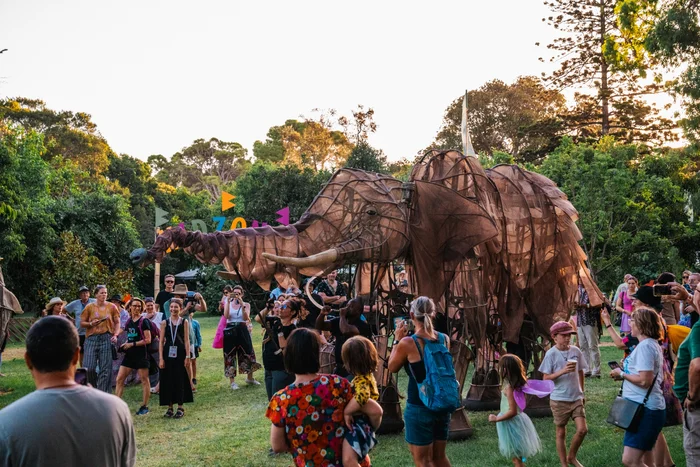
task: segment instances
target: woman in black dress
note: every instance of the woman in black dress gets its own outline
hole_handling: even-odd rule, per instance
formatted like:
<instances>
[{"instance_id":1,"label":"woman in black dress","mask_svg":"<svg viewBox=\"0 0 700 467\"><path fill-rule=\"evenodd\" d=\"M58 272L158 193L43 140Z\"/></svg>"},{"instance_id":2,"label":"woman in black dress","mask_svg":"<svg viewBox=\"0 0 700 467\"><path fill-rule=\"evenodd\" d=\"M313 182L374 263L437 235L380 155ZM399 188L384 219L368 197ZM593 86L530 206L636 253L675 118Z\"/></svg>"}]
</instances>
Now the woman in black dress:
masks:
<instances>
[{"instance_id":1,"label":"woman in black dress","mask_svg":"<svg viewBox=\"0 0 700 467\"><path fill-rule=\"evenodd\" d=\"M125 355L120 365L116 383L116 396L122 398L126 377L131 374L133 370L137 370L142 386L143 398L142 405L136 413L138 415L144 415L149 412L148 405L150 394L150 385L149 376L150 356L148 352L148 347L151 342L151 321L141 315L145 307L143 301L139 298L132 298L127 307L130 311L131 315L124 328L127 339L120 349Z\"/></svg>"},{"instance_id":2,"label":"woman in black dress","mask_svg":"<svg viewBox=\"0 0 700 467\"><path fill-rule=\"evenodd\" d=\"M161 323L161 337L159 347L160 366L161 370L160 383L160 405L169 407L164 416L168 418L182 418L184 414L184 403L193 402L193 395L186 369L185 361L190 358L189 353L190 344L189 339L189 322L180 317L183 305L182 299L174 298L170 302L170 317ZM176 402L178 405L177 412L173 414L173 406Z\"/></svg>"}]
</instances>

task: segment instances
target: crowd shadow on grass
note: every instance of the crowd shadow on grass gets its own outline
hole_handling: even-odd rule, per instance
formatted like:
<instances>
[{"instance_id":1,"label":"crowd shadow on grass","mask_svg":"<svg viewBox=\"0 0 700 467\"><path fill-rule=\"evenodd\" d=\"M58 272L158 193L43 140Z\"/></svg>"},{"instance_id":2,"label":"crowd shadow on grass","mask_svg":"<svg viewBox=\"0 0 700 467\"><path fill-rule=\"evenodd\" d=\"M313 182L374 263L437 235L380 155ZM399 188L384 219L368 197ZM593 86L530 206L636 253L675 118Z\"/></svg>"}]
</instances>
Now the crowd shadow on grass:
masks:
<instances>
[{"instance_id":1,"label":"crowd shadow on grass","mask_svg":"<svg viewBox=\"0 0 700 467\"><path fill-rule=\"evenodd\" d=\"M242 384L240 390L232 392L223 373L222 351L210 348L219 317L197 317L202 327L203 351L198 362L199 387L194 403L186 405L186 416L181 420L163 419L164 408L158 407L158 396L151 397L150 414L134 418L138 451L137 466L195 466L280 467L292 464L290 454L269 457L269 423L265 417L267 401L264 385L248 387ZM580 451L579 458L586 467L603 467L620 465L623 432L605 423L611 403L620 386L605 376L600 379L586 380L587 414L589 433ZM499 454L495 425L487 421L488 412L470 412L469 417L474 429L474 437L468 440L448 443L447 452L454 466L484 467L513 465ZM2 372L9 376L0 379L0 388L12 388L11 393L0 396L0 409L35 389L22 357L22 346L15 344L3 356ZM402 434L379 436L379 444L371 455L374 467L401 467L413 464ZM527 461L528 466L558 466L554 436L554 426L550 417L532 420L542 441L543 451ZM685 464L682 448L682 428L678 426L664 429L674 460L679 467ZM125 390L124 398L133 413L140 407L141 387L132 386ZM607 361L620 359L621 351L608 346L601 348L603 367ZM257 356L261 358L261 331L257 326L252 337ZM399 389L405 394L407 378L403 370L398 377ZM263 383L263 370L256 373L256 379ZM570 428L568 435L569 443L573 434Z\"/></svg>"}]
</instances>

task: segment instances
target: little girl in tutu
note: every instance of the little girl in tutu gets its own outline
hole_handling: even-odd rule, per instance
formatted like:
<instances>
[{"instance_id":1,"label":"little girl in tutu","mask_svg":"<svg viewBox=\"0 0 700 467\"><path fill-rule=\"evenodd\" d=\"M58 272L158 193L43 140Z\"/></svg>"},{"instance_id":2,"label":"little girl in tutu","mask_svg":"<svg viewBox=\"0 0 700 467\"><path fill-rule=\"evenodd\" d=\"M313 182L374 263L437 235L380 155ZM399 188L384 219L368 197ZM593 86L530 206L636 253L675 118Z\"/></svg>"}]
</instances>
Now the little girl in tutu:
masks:
<instances>
[{"instance_id":1,"label":"little girl in tutu","mask_svg":"<svg viewBox=\"0 0 700 467\"><path fill-rule=\"evenodd\" d=\"M499 448L502 455L512 459L514 465L522 467L527 457L533 456L541 450L541 443L531 419L523 411L525 404L524 390L542 397L552 390L545 384L544 390L530 390L524 367L520 358L511 354L506 354L500 357L499 366L499 372L503 385L499 415L489 415L488 422L495 422L499 440ZM543 383L552 383L548 381Z\"/></svg>"}]
</instances>

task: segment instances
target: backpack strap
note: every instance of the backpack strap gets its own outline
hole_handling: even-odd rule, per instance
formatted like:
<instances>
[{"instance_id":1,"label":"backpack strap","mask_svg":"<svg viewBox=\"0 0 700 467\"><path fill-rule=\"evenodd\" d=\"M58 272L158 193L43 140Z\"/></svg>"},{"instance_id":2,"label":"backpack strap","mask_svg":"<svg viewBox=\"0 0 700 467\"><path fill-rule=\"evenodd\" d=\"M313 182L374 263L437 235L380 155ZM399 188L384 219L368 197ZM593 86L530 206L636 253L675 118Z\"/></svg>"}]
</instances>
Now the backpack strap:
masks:
<instances>
[{"instance_id":1,"label":"backpack strap","mask_svg":"<svg viewBox=\"0 0 700 467\"><path fill-rule=\"evenodd\" d=\"M141 316L138 323L138 327L140 334L141 340L145 340L143 332L143 326L142 328L144 316ZM144 345L145 352L148 357L148 345Z\"/></svg>"},{"instance_id":2,"label":"backpack strap","mask_svg":"<svg viewBox=\"0 0 700 467\"><path fill-rule=\"evenodd\" d=\"M419 342L419 339L422 340L424 339L420 337L415 334L411 336L416 345L421 361L423 360L423 350ZM425 342L423 342L423 345L425 345Z\"/></svg>"}]
</instances>

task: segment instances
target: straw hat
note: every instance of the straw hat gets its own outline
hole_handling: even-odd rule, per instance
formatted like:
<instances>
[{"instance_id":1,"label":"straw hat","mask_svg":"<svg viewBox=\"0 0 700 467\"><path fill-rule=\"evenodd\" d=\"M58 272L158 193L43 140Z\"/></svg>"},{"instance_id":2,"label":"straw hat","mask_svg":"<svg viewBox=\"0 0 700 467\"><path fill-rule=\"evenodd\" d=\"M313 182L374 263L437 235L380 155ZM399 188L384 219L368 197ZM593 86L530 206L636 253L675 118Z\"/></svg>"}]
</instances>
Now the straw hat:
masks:
<instances>
[{"instance_id":1,"label":"straw hat","mask_svg":"<svg viewBox=\"0 0 700 467\"><path fill-rule=\"evenodd\" d=\"M187 285L183 284L178 284L174 287L173 294L176 295L187 295L188 291L188 289Z\"/></svg>"},{"instance_id":2,"label":"straw hat","mask_svg":"<svg viewBox=\"0 0 700 467\"><path fill-rule=\"evenodd\" d=\"M64 306L68 303L59 297L53 297L47 304L44 310L42 310L48 314L49 313L50 313L54 305L57 304L62 303Z\"/></svg>"}]
</instances>

